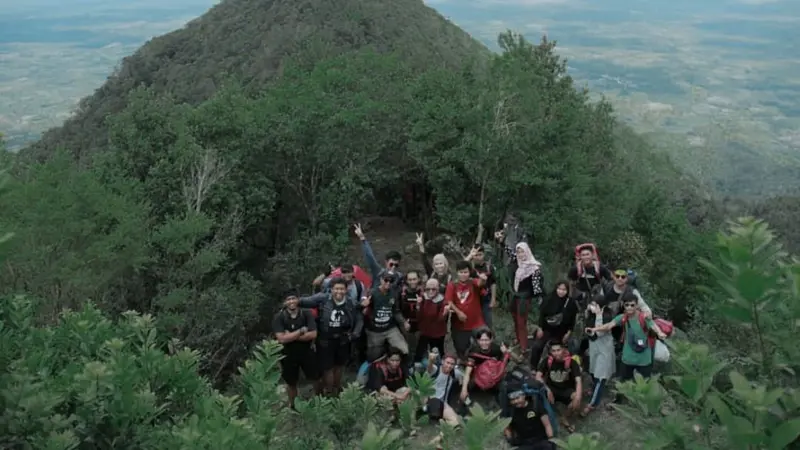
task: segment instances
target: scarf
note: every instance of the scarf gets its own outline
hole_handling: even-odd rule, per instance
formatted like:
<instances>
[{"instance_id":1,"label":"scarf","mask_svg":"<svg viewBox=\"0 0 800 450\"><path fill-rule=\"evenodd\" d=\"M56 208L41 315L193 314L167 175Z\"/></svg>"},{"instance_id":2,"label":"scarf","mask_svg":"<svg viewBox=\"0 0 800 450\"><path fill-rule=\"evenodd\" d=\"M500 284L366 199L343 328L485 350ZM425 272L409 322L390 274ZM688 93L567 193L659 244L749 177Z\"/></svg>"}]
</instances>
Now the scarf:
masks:
<instances>
[{"instance_id":1,"label":"scarf","mask_svg":"<svg viewBox=\"0 0 800 450\"><path fill-rule=\"evenodd\" d=\"M514 291L518 291L520 282L529 277L530 277L540 269L541 265L534 257L528 243L521 242L516 245L517 250L522 249L524 257L521 259L517 257L517 269L515 273L514 286Z\"/></svg>"}]
</instances>

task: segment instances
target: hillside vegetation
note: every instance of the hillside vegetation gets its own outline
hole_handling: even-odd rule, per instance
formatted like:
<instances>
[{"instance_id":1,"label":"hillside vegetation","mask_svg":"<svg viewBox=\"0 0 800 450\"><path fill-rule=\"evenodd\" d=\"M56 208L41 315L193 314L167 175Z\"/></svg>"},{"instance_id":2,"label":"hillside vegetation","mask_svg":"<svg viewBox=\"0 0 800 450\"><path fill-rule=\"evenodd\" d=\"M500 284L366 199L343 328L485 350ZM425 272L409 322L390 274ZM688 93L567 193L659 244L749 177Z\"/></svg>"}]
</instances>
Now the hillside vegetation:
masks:
<instances>
[{"instance_id":1,"label":"hillside vegetation","mask_svg":"<svg viewBox=\"0 0 800 450\"><path fill-rule=\"evenodd\" d=\"M289 58L308 68L318 61L355 49L369 46L382 53L389 52L401 55L406 64L418 67L459 67L466 63L486 61L488 49L418 0L369 1L363 0L227 0L220 3L182 29L151 40L132 55L126 58L103 86L81 102L75 115L62 126L46 132L40 141L24 151L38 158L45 158L62 146L78 157L106 147L108 132L105 118L126 108L130 91L143 86L156 93L172 95L176 102L196 105L214 95L231 78L256 93L280 72Z\"/></svg>"},{"instance_id":2,"label":"hillside vegetation","mask_svg":"<svg viewBox=\"0 0 800 450\"><path fill-rule=\"evenodd\" d=\"M786 376L800 356L792 341L797 325L798 269L760 222L740 221L714 245L720 218L716 205L634 133L617 123L608 102L589 102L589 93L576 88L552 42L531 43L508 31L498 37L502 53L491 55L419 2L397 2L398 19L368 2L334 2L313 14L306 9L323 2L249 2L226 1L181 32L149 43L88 101L85 110L22 157L0 152L10 175L1 201L0 230L16 233L0 247L0 289L3 342L1 435L3 448L97 449L260 449L282 440L281 448L399 449L419 445L400 438L417 426L407 417L394 432L380 433L385 424L376 402L352 388L337 400L317 399L300 408L300 419L277 407L276 346L264 342L285 288L310 289L310 280L350 252L352 223L375 215L396 217L429 236L446 235L467 242L511 213L531 232L536 257L545 263L548 288L568 269L575 243L597 242L607 263L634 267L647 284L647 294L657 312L670 315L700 345L676 347L677 377L662 385L656 380L622 388L643 412L627 412L649 431L635 440L658 439L646 448L782 448L797 437L798 406L794 379ZM270 25L292 31L288 10L315 26L278 59L228 82L218 61L237 57L237 75L259 50L242 47L231 35L260 37ZM486 438L500 432L496 413L476 413L467 432L447 448L485 448ZM220 44L219 59L194 60L198 71L182 70L199 41L211 49ZM318 53L314 36L338 36L345 36L335 51ZM564 446L574 450L604 447L584 436L575 436ZM675 408L667 427L656 426L662 401ZM220 73L212 89L202 90L203 75ZM185 62L173 65L144 57L150 53ZM380 25L382 39L363 33L369 23ZM696 425L703 447L685 443ZM766 387L749 391L739 372ZM733 366L728 385L719 359ZM256 20L263 9L270 9L272 22ZM444 32L422 25L441 22ZM256 72L272 81L257 84ZM159 52L159 42L176 44Z\"/></svg>"}]
</instances>

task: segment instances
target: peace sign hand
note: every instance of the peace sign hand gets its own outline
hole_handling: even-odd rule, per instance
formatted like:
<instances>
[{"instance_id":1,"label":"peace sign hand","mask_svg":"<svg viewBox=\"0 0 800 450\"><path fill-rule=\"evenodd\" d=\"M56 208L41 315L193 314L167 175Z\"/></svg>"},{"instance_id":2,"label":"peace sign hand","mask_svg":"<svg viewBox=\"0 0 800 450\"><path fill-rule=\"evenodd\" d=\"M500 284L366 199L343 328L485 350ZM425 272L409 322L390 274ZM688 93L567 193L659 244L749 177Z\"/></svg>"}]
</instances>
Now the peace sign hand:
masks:
<instances>
[{"instance_id":1,"label":"peace sign hand","mask_svg":"<svg viewBox=\"0 0 800 450\"><path fill-rule=\"evenodd\" d=\"M356 224L354 224L354 231L357 237L361 240L365 240L365 236L362 230L362 227L360 223Z\"/></svg>"},{"instance_id":2,"label":"peace sign hand","mask_svg":"<svg viewBox=\"0 0 800 450\"><path fill-rule=\"evenodd\" d=\"M423 233L416 233L416 238L415 242L418 247L423 248L424 248L424 238Z\"/></svg>"}]
</instances>

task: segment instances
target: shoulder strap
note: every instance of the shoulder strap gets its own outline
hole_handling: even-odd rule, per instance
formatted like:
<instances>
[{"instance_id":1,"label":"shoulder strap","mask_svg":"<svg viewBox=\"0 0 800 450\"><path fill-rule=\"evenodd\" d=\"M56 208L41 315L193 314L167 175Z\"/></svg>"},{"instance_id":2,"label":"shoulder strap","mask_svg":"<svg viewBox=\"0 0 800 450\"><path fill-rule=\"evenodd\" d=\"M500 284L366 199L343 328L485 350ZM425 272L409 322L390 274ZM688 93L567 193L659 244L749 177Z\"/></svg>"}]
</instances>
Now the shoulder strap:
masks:
<instances>
[{"instance_id":1,"label":"shoulder strap","mask_svg":"<svg viewBox=\"0 0 800 450\"><path fill-rule=\"evenodd\" d=\"M360 302L363 295L363 290L364 286L362 282L358 280L355 280L356 285L357 297L357 301Z\"/></svg>"},{"instance_id":2,"label":"shoulder strap","mask_svg":"<svg viewBox=\"0 0 800 450\"><path fill-rule=\"evenodd\" d=\"M480 353L472 353L468 356L473 357L477 357L477 358L485 360L488 360L495 359L487 355L484 355Z\"/></svg>"}]
</instances>

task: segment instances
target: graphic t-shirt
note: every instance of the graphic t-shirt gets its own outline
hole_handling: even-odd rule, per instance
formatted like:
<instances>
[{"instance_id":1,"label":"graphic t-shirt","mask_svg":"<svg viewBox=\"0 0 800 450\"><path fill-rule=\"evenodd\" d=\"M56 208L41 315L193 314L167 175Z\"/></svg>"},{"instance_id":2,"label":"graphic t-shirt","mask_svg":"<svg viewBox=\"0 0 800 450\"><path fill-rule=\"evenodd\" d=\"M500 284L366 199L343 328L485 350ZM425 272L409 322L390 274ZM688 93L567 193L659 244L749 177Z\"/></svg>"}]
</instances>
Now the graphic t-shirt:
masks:
<instances>
[{"instance_id":1,"label":"graphic t-shirt","mask_svg":"<svg viewBox=\"0 0 800 450\"><path fill-rule=\"evenodd\" d=\"M623 348L621 360L625 365L642 367L649 366L652 362L653 352L648 348L641 352L636 352L631 344L640 341L648 343L648 332L642 328L640 321L638 316L634 316L627 320L625 325L622 325L624 315L619 315L614 318L614 323L620 328L624 326L623 333ZM651 318L647 318L644 323L648 327L653 327L654 323Z\"/></svg>"},{"instance_id":2,"label":"graphic t-shirt","mask_svg":"<svg viewBox=\"0 0 800 450\"><path fill-rule=\"evenodd\" d=\"M452 282L448 284L445 295L445 300L449 303L453 304L466 315L466 320L462 322L454 315L451 323L454 330L459 331L472 331L485 326L481 305L479 279L471 279L466 282Z\"/></svg>"},{"instance_id":3,"label":"graphic t-shirt","mask_svg":"<svg viewBox=\"0 0 800 450\"><path fill-rule=\"evenodd\" d=\"M561 361L553 360L552 364L548 364L548 358L544 358L540 364L538 371L544 375L544 379L547 386L554 390L562 390L560 391L573 390L576 388L576 382L581 376L581 371L579 365L576 361L571 361L568 368L565 360Z\"/></svg>"},{"instance_id":4,"label":"graphic t-shirt","mask_svg":"<svg viewBox=\"0 0 800 450\"><path fill-rule=\"evenodd\" d=\"M528 398L528 402L526 406L519 408L514 408L512 414L512 419L509 428L514 432L516 438L526 442L537 442L547 440L547 434L543 423L542 418L546 413L540 402L533 398Z\"/></svg>"},{"instance_id":5,"label":"graphic t-shirt","mask_svg":"<svg viewBox=\"0 0 800 450\"><path fill-rule=\"evenodd\" d=\"M347 332L351 327L350 319L346 311L346 300L340 304L333 303L328 323L328 330L331 335L338 335Z\"/></svg>"},{"instance_id":6,"label":"graphic t-shirt","mask_svg":"<svg viewBox=\"0 0 800 450\"><path fill-rule=\"evenodd\" d=\"M398 310L397 305L397 301L394 294L397 291L390 290L384 293L375 288L372 292L371 303L368 312L368 330L378 332L387 330L397 326L394 316Z\"/></svg>"}]
</instances>

